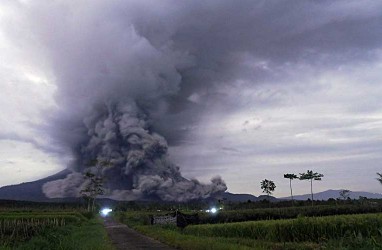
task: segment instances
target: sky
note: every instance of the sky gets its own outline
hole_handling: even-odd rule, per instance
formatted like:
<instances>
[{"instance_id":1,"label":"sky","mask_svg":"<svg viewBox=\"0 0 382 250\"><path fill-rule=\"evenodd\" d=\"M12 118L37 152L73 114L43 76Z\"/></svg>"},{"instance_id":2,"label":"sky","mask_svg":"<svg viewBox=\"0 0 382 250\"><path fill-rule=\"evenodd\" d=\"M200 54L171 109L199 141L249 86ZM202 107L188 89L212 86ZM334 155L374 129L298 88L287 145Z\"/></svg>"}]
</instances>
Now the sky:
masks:
<instances>
[{"instance_id":1,"label":"sky","mask_svg":"<svg viewBox=\"0 0 382 250\"><path fill-rule=\"evenodd\" d=\"M86 121L102 103L121 103L134 108L134 115L127 119L144 121L150 134L160 134L168 143L168 158L177 165L184 177L205 182L218 175L225 181L229 192L261 195L260 180L272 179L276 184L275 197L289 196L289 180L282 178L285 173L301 173L311 170L324 174L323 180L314 184L315 192L330 189L349 189L355 191L381 192L382 187L376 180L376 172L381 172L382 148L382 39L382 2L376 1L203 1L51 1L3 0L0 6L0 186L36 180L68 168L75 169L82 156L85 138L91 129ZM294 180L294 194L309 194L309 182Z\"/></svg>"}]
</instances>

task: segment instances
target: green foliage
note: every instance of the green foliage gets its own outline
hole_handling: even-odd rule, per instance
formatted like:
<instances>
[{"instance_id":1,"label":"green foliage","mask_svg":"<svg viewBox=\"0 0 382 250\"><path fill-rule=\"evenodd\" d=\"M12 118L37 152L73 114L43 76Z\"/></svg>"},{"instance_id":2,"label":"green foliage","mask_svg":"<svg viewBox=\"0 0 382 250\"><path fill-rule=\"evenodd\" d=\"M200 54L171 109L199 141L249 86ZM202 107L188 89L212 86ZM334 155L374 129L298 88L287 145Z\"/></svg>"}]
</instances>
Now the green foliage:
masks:
<instances>
[{"instance_id":1,"label":"green foliage","mask_svg":"<svg viewBox=\"0 0 382 250\"><path fill-rule=\"evenodd\" d=\"M7 245L11 246L18 242L26 241L39 234L45 230L50 230L54 228L63 227L70 224L79 224L83 218L81 215L67 214L60 214L52 215L54 214L13 213L0 213L0 245Z\"/></svg>"},{"instance_id":2,"label":"green foliage","mask_svg":"<svg viewBox=\"0 0 382 250\"><path fill-rule=\"evenodd\" d=\"M23 211L0 211L0 249L45 249L49 250L58 249L113 249L108 241L106 233L100 222L94 219L89 220L82 214L78 212L68 211L33 211L29 212Z\"/></svg>"},{"instance_id":3,"label":"green foliage","mask_svg":"<svg viewBox=\"0 0 382 250\"><path fill-rule=\"evenodd\" d=\"M185 235L178 230L166 229L162 227L158 226L138 226L136 229L142 233L159 240L165 243L174 247L186 250L192 250L207 249L216 250L220 249L225 250L247 250L252 249L246 246L241 246L237 244L232 244L226 239L218 239L210 237L205 237Z\"/></svg>"},{"instance_id":4,"label":"green foliage","mask_svg":"<svg viewBox=\"0 0 382 250\"><path fill-rule=\"evenodd\" d=\"M262 180L260 184L261 184L261 189L263 189L263 193L266 193L268 196L271 195L274 190L275 190L276 186L274 182L270 180L265 179L263 180Z\"/></svg>"},{"instance_id":5,"label":"green foliage","mask_svg":"<svg viewBox=\"0 0 382 250\"><path fill-rule=\"evenodd\" d=\"M247 221L264 220L287 219L297 218L299 216L314 217L337 215L358 214L382 212L382 206L356 205L341 205L337 206L327 205L322 206L308 207L309 206L301 207L268 208L256 209L226 210L220 211L218 214L212 215L208 213L199 213L200 223L204 224L209 223L219 223L238 222Z\"/></svg>"},{"instance_id":6,"label":"green foliage","mask_svg":"<svg viewBox=\"0 0 382 250\"><path fill-rule=\"evenodd\" d=\"M95 159L96 160L91 160L88 164L89 168L91 165L93 168L92 170L97 172L95 173L89 171L84 174L84 178L86 183L85 187L80 191L81 194L87 203L87 209L90 213L95 211L95 202L96 198L100 195L103 195L105 192L103 185L104 187L104 177L102 173L102 169L107 167L111 167L113 164L109 161L107 161Z\"/></svg>"},{"instance_id":7,"label":"green foliage","mask_svg":"<svg viewBox=\"0 0 382 250\"><path fill-rule=\"evenodd\" d=\"M89 219L95 218L96 214L96 213L91 211L87 211L85 212L80 213L86 218Z\"/></svg>"},{"instance_id":8,"label":"green foliage","mask_svg":"<svg viewBox=\"0 0 382 250\"><path fill-rule=\"evenodd\" d=\"M72 216L76 217L81 220L86 220L86 219L81 212L65 211L0 211L0 219L4 218L15 217L20 218L41 217L57 217L68 216Z\"/></svg>"},{"instance_id":9,"label":"green foliage","mask_svg":"<svg viewBox=\"0 0 382 250\"><path fill-rule=\"evenodd\" d=\"M375 173L380 177L376 178L382 185L382 174L380 173Z\"/></svg>"},{"instance_id":10,"label":"green foliage","mask_svg":"<svg viewBox=\"0 0 382 250\"><path fill-rule=\"evenodd\" d=\"M179 249L194 250L203 250L207 249L212 250L236 250L259 249L282 249L286 250L311 249L317 249L319 244L311 243L294 243L290 242L286 243L270 242L251 239L239 238L241 237L234 238L212 237L189 235L182 233L180 229L157 226L137 226L135 229L149 236L166 243L167 244Z\"/></svg>"},{"instance_id":11,"label":"green foliage","mask_svg":"<svg viewBox=\"0 0 382 250\"><path fill-rule=\"evenodd\" d=\"M184 229L184 233L197 236L220 237L235 237L256 239L281 242L303 242L307 241L314 242L320 242L329 239L338 239L343 237L347 234L360 235L369 238L380 235L378 229L382 228L382 214L366 214L364 215L350 215L319 217L300 217L296 219L269 221L246 222L209 225L195 225L189 226Z\"/></svg>"},{"instance_id":12,"label":"green foliage","mask_svg":"<svg viewBox=\"0 0 382 250\"><path fill-rule=\"evenodd\" d=\"M199 219L199 223L204 224L228 223L235 222L266 220L293 219L299 216L312 217L317 217L337 215L358 214L373 213L382 212L382 205L371 206L366 204L364 205L322 205L313 207L309 206L299 207L265 208L257 209L245 209L223 210L216 214L212 214L203 212L198 212ZM169 213L170 211L130 211L126 212L117 212L113 214L117 220L132 227L139 225L149 225L151 216L154 215L163 215Z\"/></svg>"},{"instance_id":13,"label":"green foliage","mask_svg":"<svg viewBox=\"0 0 382 250\"><path fill-rule=\"evenodd\" d=\"M90 172L86 172L84 175L84 178L87 184L86 185L80 192L83 197L87 203L88 204L87 209L90 212L94 212L95 208L95 199L96 199L98 195L100 195L104 194L103 183L103 178L97 175Z\"/></svg>"},{"instance_id":14,"label":"green foliage","mask_svg":"<svg viewBox=\"0 0 382 250\"><path fill-rule=\"evenodd\" d=\"M4 212L8 211L15 212L39 212L56 211L60 213L64 211L69 212L74 212L82 209L83 205L84 204L73 202L37 202L25 201L5 200L0 200L0 212Z\"/></svg>"},{"instance_id":15,"label":"green foliage","mask_svg":"<svg viewBox=\"0 0 382 250\"><path fill-rule=\"evenodd\" d=\"M170 212L162 211L158 212L150 211L130 211L128 212L117 212L113 214L116 219L122 223L129 225L130 227L134 227L140 225L150 225L151 223L151 216L156 215L164 215Z\"/></svg>"},{"instance_id":16,"label":"green foliage","mask_svg":"<svg viewBox=\"0 0 382 250\"><path fill-rule=\"evenodd\" d=\"M290 179L291 180L300 178L295 174L290 174L289 172L288 174L284 174L284 178Z\"/></svg>"},{"instance_id":17,"label":"green foliage","mask_svg":"<svg viewBox=\"0 0 382 250\"><path fill-rule=\"evenodd\" d=\"M78 225L69 225L51 230L45 230L38 236L34 237L28 242L19 245L14 249L23 250L34 250L38 249L45 250L43 249L50 250L62 249L71 250L109 250L114 249L107 237L107 234L100 222L94 219Z\"/></svg>"},{"instance_id":18,"label":"green foliage","mask_svg":"<svg viewBox=\"0 0 382 250\"><path fill-rule=\"evenodd\" d=\"M307 170L307 172L305 173L300 173L300 175L299 179L302 180L306 180L310 181L311 191L311 203L313 207L313 199L314 201L313 194L313 180L318 181L322 180L322 177L325 175L315 172L314 172L311 170Z\"/></svg>"},{"instance_id":19,"label":"green foliage","mask_svg":"<svg viewBox=\"0 0 382 250\"><path fill-rule=\"evenodd\" d=\"M347 250L363 250L378 249L382 249L382 235L374 237L374 236L370 238L365 237L360 234L357 235L353 234L348 234L343 237L344 238L332 240L334 239L332 239L327 241L322 244L322 248L327 249L331 249L336 250L340 249Z\"/></svg>"},{"instance_id":20,"label":"green foliage","mask_svg":"<svg viewBox=\"0 0 382 250\"><path fill-rule=\"evenodd\" d=\"M205 214L199 214L203 223L219 223L237 220L260 219L278 219L280 220L250 221L238 223L233 223L198 225L189 225L183 230L171 225L162 226L158 225L148 225L150 216L154 214L162 214L167 212L132 211L115 213L116 217L134 229L174 247L182 249L355 249L381 249L382 237L382 214L372 214L354 215L352 213L381 212L382 206L365 206L344 205L336 206L295 207L272 209L257 209L230 211L220 211L217 215ZM352 215L329 216L333 214L342 214ZM282 219L291 216L296 219ZM306 217L309 216L323 216L328 215L324 217Z\"/></svg>"},{"instance_id":21,"label":"green foliage","mask_svg":"<svg viewBox=\"0 0 382 250\"><path fill-rule=\"evenodd\" d=\"M300 178L298 179L303 180L319 180L317 181L321 180L324 175L316 172L314 172L311 170L307 170L307 172L305 173L300 173Z\"/></svg>"}]
</instances>

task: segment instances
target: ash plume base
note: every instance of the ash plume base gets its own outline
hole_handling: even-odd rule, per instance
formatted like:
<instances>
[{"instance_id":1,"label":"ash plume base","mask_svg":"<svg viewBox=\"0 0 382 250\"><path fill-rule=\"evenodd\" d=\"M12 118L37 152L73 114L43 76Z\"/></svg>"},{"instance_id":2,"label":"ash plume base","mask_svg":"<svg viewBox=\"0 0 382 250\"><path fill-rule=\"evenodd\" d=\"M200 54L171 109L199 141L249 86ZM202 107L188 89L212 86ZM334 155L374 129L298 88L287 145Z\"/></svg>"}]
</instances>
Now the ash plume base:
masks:
<instances>
[{"instance_id":1,"label":"ash plume base","mask_svg":"<svg viewBox=\"0 0 382 250\"><path fill-rule=\"evenodd\" d=\"M102 197L118 200L139 200L151 198L167 201L173 201L182 202L209 197L214 194L224 192L227 188L225 182L219 177L213 178L210 184L203 184L196 180L189 180L181 176L180 168L170 161L167 154L168 146L166 140L160 135L151 131L147 116L132 100L114 104L109 102L100 108L94 109L92 113L83 119L83 130L86 131L85 135L75 148L79 150L74 152L76 159L72 166L72 172L64 179L52 181L43 185L43 191L47 197L52 198L77 197L81 196L81 192L89 184L89 180L84 180L84 174L90 172L103 178L105 193ZM108 162L103 166L88 166L91 161L102 162Z\"/></svg>"}]
</instances>

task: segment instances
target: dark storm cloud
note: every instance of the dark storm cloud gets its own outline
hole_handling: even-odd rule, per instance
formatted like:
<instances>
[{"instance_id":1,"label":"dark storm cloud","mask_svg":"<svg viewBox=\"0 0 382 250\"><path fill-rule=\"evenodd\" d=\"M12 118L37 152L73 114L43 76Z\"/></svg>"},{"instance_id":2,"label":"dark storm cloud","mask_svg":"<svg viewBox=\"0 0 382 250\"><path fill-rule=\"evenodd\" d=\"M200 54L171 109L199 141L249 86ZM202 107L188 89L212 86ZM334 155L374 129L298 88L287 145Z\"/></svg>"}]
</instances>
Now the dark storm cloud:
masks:
<instances>
[{"instance_id":1,"label":"dark storm cloud","mask_svg":"<svg viewBox=\"0 0 382 250\"><path fill-rule=\"evenodd\" d=\"M30 144L34 146L34 147L47 153L56 153L56 154L61 152L61 153L63 152L58 149L56 149L52 147L42 144L44 143L39 142L33 138L24 136L14 133L0 133L0 141L6 140L13 141Z\"/></svg>"},{"instance_id":2,"label":"dark storm cloud","mask_svg":"<svg viewBox=\"0 0 382 250\"><path fill-rule=\"evenodd\" d=\"M373 60L372 52L380 47L382 36L380 29L382 4L374 1L361 2L355 1L192 1L188 2L170 1L85 1L81 2L53 2L33 3L25 9L34 36L42 43L51 62L57 85L57 102L59 110L52 119L50 133L62 147L72 151L75 158L73 168L76 172L65 181L46 184L46 193L52 196L63 196L60 190L69 190L68 194L73 195L83 185L78 176L84 169L85 162L92 158L111 159L117 167L107 175L120 179L112 194L121 199L155 195L163 199L181 200L180 196L193 198L224 190L225 184L216 178L211 185L202 185L195 181L187 181L181 176L178 168L167 160L167 139L171 145L179 144L206 111L217 107L221 111L228 112L241 108L240 100L228 99L226 93L239 91L251 86L289 77L289 70L299 64L309 65L324 69L354 61Z\"/></svg>"},{"instance_id":3,"label":"dark storm cloud","mask_svg":"<svg viewBox=\"0 0 382 250\"><path fill-rule=\"evenodd\" d=\"M178 94L169 102L171 118L179 120L177 128L194 122L195 118L209 105L224 106L223 110L239 108L240 100L234 101L219 91L224 86L231 87L232 92L241 92L243 86L235 84L237 80L243 80L247 86L280 80L289 77L289 73L296 64L304 64L313 65L319 69L325 69L361 60L372 60L374 51L380 48L382 37L379 27L382 22L382 15L377 10L382 8L381 3L371 2L359 4L355 1L347 2L319 1L246 1L208 1L206 2L193 2L177 8L168 14L167 18L160 17L140 18L136 23L137 31L158 46L170 40L174 48L189 52L194 62L193 66L178 70L182 77ZM170 132L163 129L164 134L180 133L171 137L182 138L183 130L171 128ZM188 97L196 92L202 96L197 104L190 102ZM164 119L157 124L166 123L166 117ZM162 34L168 34L167 40Z\"/></svg>"},{"instance_id":4,"label":"dark storm cloud","mask_svg":"<svg viewBox=\"0 0 382 250\"><path fill-rule=\"evenodd\" d=\"M132 66L156 68L152 76L156 74L158 81L165 82L167 94L160 90L158 94L165 102L158 106L152 105L148 109L165 109L165 117L162 110L155 110L152 115L156 121L153 125L158 127L167 137L178 138L170 134L178 132L181 137L185 125L198 121L195 115L203 111L208 100L216 100L220 103L224 102L224 95L216 93L221 85L235 86L235 80L246 80L251 84L286 76L283 71L286 64L303 63L316 64L320 67L329 67L338 63L362 59L370 59L370 52L379 48L382 41L382 34L378 32L382 18L377 10L382 8L380 4L372 1L360 4L355 1L346 2L316 1L240 1L240 5L233 1L201 1L185 2L181 4L170 1L152 2L126 2L117 1L107 4L99 2L90 7L83 4L75 4L69 7L64 5L59 9L48 9L52 16L58 14L57 20L48 20L49 30L42 31L53 50L54 61L60 76L59 80L65 82L65 86L61 86L60 99L72 104L70 110L82 107L77 102L90 104L94 98L99 99L109 96L139 95L144 103L142 96L155 95L156 88L151 89L145 82L155 81L155 77L151 79L135 77L130 77ZM196 92L203 97L197 105L186 98ZM171 128L165 125L167 118L173 120ZM59 22L60 18L69 19L71 23ZM265 63L272 71L263 68L260 63ZM183 115L187 111L192 115Z\"/></svg>"}]
</instances>

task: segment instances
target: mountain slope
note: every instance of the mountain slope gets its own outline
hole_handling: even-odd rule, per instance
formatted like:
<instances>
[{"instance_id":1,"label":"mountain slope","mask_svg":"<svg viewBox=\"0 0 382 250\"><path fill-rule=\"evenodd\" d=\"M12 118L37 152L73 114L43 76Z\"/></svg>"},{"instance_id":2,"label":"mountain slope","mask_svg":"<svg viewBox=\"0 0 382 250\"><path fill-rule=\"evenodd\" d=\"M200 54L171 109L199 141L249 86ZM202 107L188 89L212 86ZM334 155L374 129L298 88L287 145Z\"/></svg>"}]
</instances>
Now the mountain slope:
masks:
<instances>
[{"instance_id":1,"label":"mountain slope","mask_svg":"<svg viewBox=\"0 0 382 250\"><path fill-rule=\"evenodd\" d=\"M65 170L53 175L36 181L23 183L15 185L4 186L0 188L0 199L7 200L13 200L34 201L52 201L52 199L47 198L42 191L42 185L46 182L64 178L71 172L65 169Z\"/></svg>"},{"instance_id":2,"label":"mountain slope","mask_svg":"<svg viewBox=\"0 0 382 250\"><path fill-rule=\"evenodd\" d=\"M246 202L250 200L251 202L260 201L264 200L265 198L267 201L268 197L265 195L256 196L249 194L235 194L227 192L226 192L221 195L222 196L221 198L227 201L234 202ZM272 196L271 196L268 198L272 201L277 201L278 199Z\"/></svg>"},{"instance_id":3,"label":"mountain slope","mask_svg":"<svg viewBox=\"0 0 382 250\"><path fill-rule=\"evenodd\" d=\"M314 200L327 200L331 198L335 199L340 198L339 192L342 190L330 190L332 189L321 192L315 193L314 194ZM352 199L359 199L360 196L366 197L372 199L382 199L382 194L376 193L367 192L359 191L351 191L349 197ZM295 201L296 200L306 200L311 198L311 194L305 194L303 195L298 195L294 196ZM282 197L284 198L279 198L282 199L290 199L290 197Z\"/></svg>"},{"instance_id":4,"label":"mountain slope","mask_svg":"<svg viewBox=\"0 0 382 250\"><path fill-rule=\"evenodd\" d=\"M222 194L222 198L225 200L233 202L247 202L249 200L253 201L257 201L258 199L259 198L255 196L250 194L235 194L227 192L226 192Z\"/></svg>"}]
</instances>

